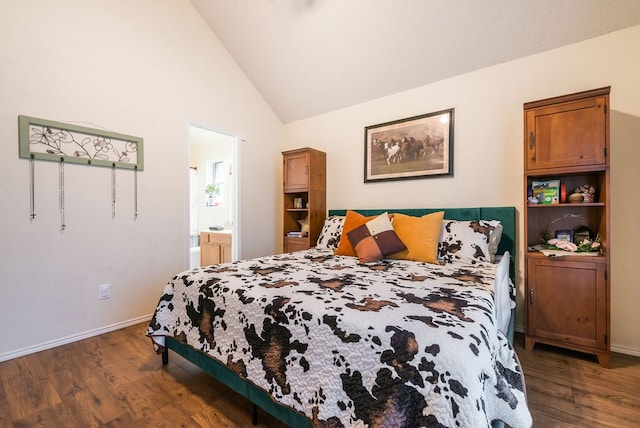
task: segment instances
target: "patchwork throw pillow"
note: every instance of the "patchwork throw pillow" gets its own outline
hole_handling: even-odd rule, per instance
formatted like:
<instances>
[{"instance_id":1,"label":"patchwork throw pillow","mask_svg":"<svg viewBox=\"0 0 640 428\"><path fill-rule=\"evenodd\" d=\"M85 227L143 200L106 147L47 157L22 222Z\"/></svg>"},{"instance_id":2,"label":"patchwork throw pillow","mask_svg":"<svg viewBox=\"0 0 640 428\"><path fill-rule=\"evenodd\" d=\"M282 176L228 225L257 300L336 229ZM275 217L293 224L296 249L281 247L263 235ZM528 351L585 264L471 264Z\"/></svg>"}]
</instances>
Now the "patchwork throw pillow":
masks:
<instances>
[{"instance_id":1,"label":"patchwork throw pillow","mask_svg":"<svg viewBox=\"0 0 640 428\"><path fill-rule=\"evenodd\" d=\"M361 263L367 263L382 259L387 256L407 249L396 233L386 212L352 230L347 233L348 238L354 248L358 258Z\"/></svg>"},{"instance_id":2,"label":"patchwork throw pillow","mask_svg":"<svg viewBox=\"0 0 640 428\"><path fill-rule=\"evenodd\" d=\"M337 248L334 253L336 255L349 256L356 257L356 252L347 236L348 232L360 226L370 220L377 216L366 217L356 212L349 210L347 210L340 240Z\"/></svg>"},{"instance_id":3,"label":"patchwork throw pillow","mask_svg":"<svg viewBox=\"0 0 640 428\"><path fill-rule=\"evenodd\" d=\"M342 233L343 228L345 221L345 216L329 216L325 221L317 241L316 248L328 249L335 251L338 247Z\"/></svg>"},{"instance_id":4,"label":"patchwork throw pillow","mask_svg":"<svg viewBox=\"0 0 640 428\"><path fill-rule=\"evenodd\" d=\"M439 264L438 257L438 249L444 212L441 211L428 214L421 217L417 217L396 213L393 214L393 225L394 229L401 240L406 245L407 249L390 256L388 258L410 260L435 264Z\"/></svg>"},{"instance_id":5,"label":"patchwork throw pillow","mask_svg":"<svg viewBox=\"0 0 640 428\"><path fill-rule=\"evenodd\" d=\"M500 225L500 237L502 231L500 222L496 220L461 221L457 220L443 220L442 227L439 248L439 258L446 263L458 261L470 263L474 263L478 261L491 261L492 259L490 248L491 234L495 232L496 228ZM494 235L495 251L497 251L498 242L496 242L497 235Z\"/></svg>"}]
</instances>

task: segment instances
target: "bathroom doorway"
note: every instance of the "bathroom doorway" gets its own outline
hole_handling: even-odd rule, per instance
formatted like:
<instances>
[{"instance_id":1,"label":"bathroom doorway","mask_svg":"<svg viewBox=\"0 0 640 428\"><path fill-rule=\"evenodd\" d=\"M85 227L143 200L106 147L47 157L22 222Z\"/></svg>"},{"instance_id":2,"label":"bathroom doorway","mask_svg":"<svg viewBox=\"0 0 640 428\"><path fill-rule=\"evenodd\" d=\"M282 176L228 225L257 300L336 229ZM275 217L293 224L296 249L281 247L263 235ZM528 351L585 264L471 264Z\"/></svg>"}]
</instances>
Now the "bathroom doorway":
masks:
<instances>
[{"instance_id":1,"label":"bathroom doorway","mask_svg":"<svg viewBox=\"0 0 640 428\"><path fill-rule=\"evenodd\" d=\"M189 153L189 269L200 267L200 233L204 231L214 231L231 234L232 247L231 252L233 261L238 259L238 244L237 204L238 196L237 175L238 144L239 137L211 129L200 125L190 124L188 133Z\"/></svg>"}]
</instances>

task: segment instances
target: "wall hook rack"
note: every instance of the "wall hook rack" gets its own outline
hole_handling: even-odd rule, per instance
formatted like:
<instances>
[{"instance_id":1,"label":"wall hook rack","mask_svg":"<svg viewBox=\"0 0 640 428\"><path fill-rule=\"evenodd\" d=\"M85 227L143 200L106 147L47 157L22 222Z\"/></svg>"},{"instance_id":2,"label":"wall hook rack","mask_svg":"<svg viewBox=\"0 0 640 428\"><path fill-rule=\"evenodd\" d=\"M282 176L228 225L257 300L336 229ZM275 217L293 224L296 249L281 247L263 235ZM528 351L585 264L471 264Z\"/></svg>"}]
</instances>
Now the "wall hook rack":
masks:
<instances>
[{"instance_id":1,"label":"wall hook rack","mask_svg":"<svg viewBox=\"0 0 640 428\"><path fill-rule=\"evenodd\" d=\"M30 165L30 218L32 222L35 218L35 173L34 160L54 161L59 162L59 207L61 218L61 231L65 231L64 180L64 163L70 163L108 167L112 168L112 190L111 194L112 220L116 216L116 169L129 169L134 171L135 220L138 216L138 187L137 172L143 170L143 138L47 120L28 116L19 115L19 157L29 159Z\"/></svg>"},{"instance_id":2,"label":"wall hook rack","mask_svg":"<svg viewBox=\"0 0 640 428\"><path fill-rule=\"evenodd\" d=\"M34 158L38 160L59 161L62 156L65 162L96 166L100 166L143 171L143 139L139 137L58 122L21 115L19 115L19 157L24 158Z\"/></svg>"}]
</instances>

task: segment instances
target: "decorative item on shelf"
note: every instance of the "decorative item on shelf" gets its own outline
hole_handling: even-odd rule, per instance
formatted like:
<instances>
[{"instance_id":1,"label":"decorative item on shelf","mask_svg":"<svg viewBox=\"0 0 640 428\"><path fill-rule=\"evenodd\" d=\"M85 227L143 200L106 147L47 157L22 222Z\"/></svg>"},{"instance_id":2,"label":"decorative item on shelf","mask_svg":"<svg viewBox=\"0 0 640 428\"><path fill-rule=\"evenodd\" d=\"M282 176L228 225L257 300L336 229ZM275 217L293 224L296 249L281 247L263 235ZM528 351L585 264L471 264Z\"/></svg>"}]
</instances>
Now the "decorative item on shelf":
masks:
<instances>
[{"instance_id":1,"label":"decorative item on shelf","mask_svg":"<svg viewBox=\"0 0 640 428\"><path fill-rule=\"evenodd\" d=\"M303 205L302 204L302 199L301 197L297 197L293 199L293 205L294 209L301 209Z\"/></svg>"},{"instance_id":2,"label":"decorative item on shelf","mask_svg":"<svg viewBox=\"0 0 640 428\"><path fill-rule=\"evenodd\" d=\"M553 250L561 250L570 252L585 253L587 252L591 253L600 252L601 248L599 236L593 240L584 240L578 243L571 242L564 238L554 238L547 241L544 246L548 249Z\"/></svg>"},{"instance_id":3,"label":"decorative item on shelf","mask_svg":"<svg viewBox=\"0 0 640 428\"><path fill-rule=\"evenodd\" d=\"M579 219L583 219L583 215L578 214L567 213L551 221L547 226L544 234L541 239L543 245L546 245L547 242L553 238L558 238L558 233L563 232L569 230L566 226L565 229L558 229L553 235L550 231L550 227L555 224L562 221L567 222L573 220ZM574 232L571 230L572 234Z\"/></svg>"},{"instance_id":4,"label":"decorative item on shelf","mask_svg":"<svg viewBox=\"0 0 640 428\"><path fill-rule=\"evenodd\" d=\"M571 193L573 194L569 195L568 199L570 203L582 203L584 200L584 195L581 193Z\"/></svg>"},{"instance_id":5,"label":"decorative item on shelf","mask_svg":"<svg viewBox=\"0 0 640 428\"><path fill-rule=\"evenodd\" d=\"M580 243L586 240L594 240L595 236L592 230L586 226L585 225L581 225L574 230L574 242Z\"/></svg>"},{"instance_id":6,"label":"decorative item on shelf","mask_svg":"<svg viewBox=\"0 0 640 428\"><path fill-rule=\"evenodd\" d=\"M546 249L553 250L560 250L570 252L586 253L587 252L591 253L600 252L601 249L599 236L593 238L590 229L585 226L581 226L575 230L556 230L553 239L549 231L550 226L558 222L565 220L583 219L582 215L567 213L549 223L545 235L542 239L542 244ZM587 238L585 239L582 233L587 230Z\"/></svg>"},{"instance_id":7,"label":"decorative item on shelf","mask_svg":"<svg viewBox=\"0 0 640 428\"><path fill-rule=\"evenodd\" d=\"M584 203L593 203L595 199L595 189L593 186L586 184L583 185L575 189L575 193L580 194L582 194Z\"/></svg>"},{"instance_id":8,"label":"decorative item on shelf","mask_svg":"<svg viewBox=\"0 0 640 428\"><path fill-rule=\"evenodd\" d=\"M570 242L574 242L574 231L572 230L556 230L555 233L555 238L558 239L562 239L566 240Z\"/></svg>"},{"instance_id":9,"label":"decorative item on shelf","mask_svg":"<svg viewBox=\"0 0 640 428\"><path fill-rule=\"evenodd\" d=\"M560 180L549 180L545 181L532 181L532 197L537 200L536 204L558 204L560 201ZM530 203L532 200L530 197L529 199Z\"/></svg>"},{"instance_id":10,"label":"decorative item on shelf","mask_svg":"<svg viewBox=\"0 0 640 428\"><path fill-rule=\"evenodd\" d=\"M308 234L309 230L309 227L308 218L306 217L299 220L298 221L301 227L301 232L304 234Z\"/></svg>"}]
</instances>

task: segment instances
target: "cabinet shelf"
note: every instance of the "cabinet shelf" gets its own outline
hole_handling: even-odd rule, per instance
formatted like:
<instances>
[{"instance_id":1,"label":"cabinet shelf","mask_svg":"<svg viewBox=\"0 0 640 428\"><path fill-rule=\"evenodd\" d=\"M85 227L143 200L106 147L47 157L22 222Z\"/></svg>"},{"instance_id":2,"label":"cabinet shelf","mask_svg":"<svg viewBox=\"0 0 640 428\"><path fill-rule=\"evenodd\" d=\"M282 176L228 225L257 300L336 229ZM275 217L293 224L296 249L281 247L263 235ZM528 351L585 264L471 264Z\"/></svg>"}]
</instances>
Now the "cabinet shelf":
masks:
<instances>
[{"instance_id":1,"label":"cabinet shelf","mask_svg":"<svg viewBox=\"0 0 640 428\"><path fill-rule=\"evenodd\" d=\"M577 208L582 207L604 207L606 203L602 202L595 202L591 203L570 203L548 204L527 204L527 208L539 209L540 208L562 208L573 207Z\"/></svg>"},{"instance_id":2,"label":"cabinet shelf","mask_svg":"<svg viewBox=\"0 0 640 428\"><path fill-rule=\"evenodd\" d=\"M596 262L606 262L607 257L603 254L595 255L587 255L569 254L558 257L549 257L545 256L542 252L538 251L532 251L526 250L526 258L534 258L551 260L556 261L574 261L587 262L591 261Z\"/></svg>"}]
</instances>

